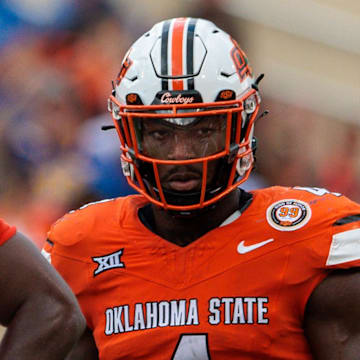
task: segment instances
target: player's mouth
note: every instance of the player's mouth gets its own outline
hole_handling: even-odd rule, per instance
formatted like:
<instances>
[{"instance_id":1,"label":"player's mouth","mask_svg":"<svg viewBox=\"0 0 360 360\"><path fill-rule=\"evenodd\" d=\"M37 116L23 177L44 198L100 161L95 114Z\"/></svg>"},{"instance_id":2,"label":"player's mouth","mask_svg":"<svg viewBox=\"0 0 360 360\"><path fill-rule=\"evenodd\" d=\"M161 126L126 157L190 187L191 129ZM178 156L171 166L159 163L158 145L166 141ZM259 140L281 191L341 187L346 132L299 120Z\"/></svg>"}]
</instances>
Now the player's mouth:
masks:
<instances>
[{"instance_id":1,"label":"player's mouth","mask_svg":"<svg viewBox=\"0 0 360 360\"><path fill-rule=\"evenodd\" d=\"M199 189L201 184L201 179L199 175L198 174L190 173L178 173L171 175L167 180L167 186L170 190L179 191L190 191Z\"/></svg>"}]
</instances>

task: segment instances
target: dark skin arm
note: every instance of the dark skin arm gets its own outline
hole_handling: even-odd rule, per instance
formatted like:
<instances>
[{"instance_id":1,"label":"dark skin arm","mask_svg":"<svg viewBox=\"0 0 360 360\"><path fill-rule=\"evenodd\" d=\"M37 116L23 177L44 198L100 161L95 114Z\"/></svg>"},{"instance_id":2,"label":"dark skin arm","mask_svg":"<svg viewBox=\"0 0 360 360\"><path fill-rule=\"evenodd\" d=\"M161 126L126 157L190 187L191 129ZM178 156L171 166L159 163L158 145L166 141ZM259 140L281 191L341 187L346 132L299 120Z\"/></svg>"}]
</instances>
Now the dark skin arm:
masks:
<instances>
[{"instance_id":1,"label":"dark skin arm","mask_svg":"<svg viewBox=\"0 0 360 360\"><path fill-rule=\"evenodd\" d=\"M80 339L74 347L70 354L67 356L65 360L96 360L100 357L98 357L98 352L91 330L87 327L85 331L83 334Z\"/></svg>"},{"instance_id":2,"label":"dark skin arm","mask_svg":"<svg viewBox=\"0 0 360 360\"><path fill-rule=\"evenodd\" d=\"M352 270L337 270L332 273L315 289L308 302L305 315L305 332L315 359L320 360L353 360L359 358L360 350L360 269Z\"/></svg>"},{"instance_id":3,"label":"dark skin arm","mask_svg":"<svg viewBox=\"0 0 360 360\"><path fill-rule=\"evenodd\" d=\"M63 360L79 337L85 326L85 320L80 310L75 297L68 286L55 270L47 261L33 243L18 232L0 247L0 321L7 329L0 345L0 359L5 360L11 359L32 360Z\"/></svg>"}]
</instances>

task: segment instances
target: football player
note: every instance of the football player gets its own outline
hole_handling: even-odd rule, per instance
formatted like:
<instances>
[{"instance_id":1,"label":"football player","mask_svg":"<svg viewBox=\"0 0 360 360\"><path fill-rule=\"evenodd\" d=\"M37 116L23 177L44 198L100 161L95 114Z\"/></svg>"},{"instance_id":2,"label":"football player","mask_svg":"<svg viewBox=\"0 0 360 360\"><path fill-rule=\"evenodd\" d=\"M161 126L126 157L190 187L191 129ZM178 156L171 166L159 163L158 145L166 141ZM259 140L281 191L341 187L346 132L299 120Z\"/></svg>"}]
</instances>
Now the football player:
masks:
<instances>
[{"instance_id":1,"label":"football player","mask_svg":"<svg viewBox=\"0 0 360 360\"><path fill-rule=\"evenodd\" d=\"M7 328L0 345L0 359L5 360L10 359L33 360L64 359L82 333L85 327L85 321L74 295L68 286L55 270L51 267L31 241L0 219L0 287L1 291L0 302L0 323Z\"/></svg>"},{"instance_id":2,"label":"football player","mask_svg":"<svg viewBox=\"0 0 360 360\"><path fill-rule=\"evenodd\" d=\"M51 228L46 249L53 264L68 282L77 296L87 320L87 330L68 359L138 359L175 360L271 359L275 360L344 359L353 360L360 352L360 275L356 268L360 265L360 206L340 194L318 188L296 187L275 187L248 192L241 190L253 167L256 144L253 132L260 105L259 82L263 76L255 77L244 53L233 38L208 20L190 18L175 18L158 23L134 43L124 59L109 100L109 107L121 144L122 167L128 182L141 194L89 204L64 216Z\"/></svg>"}]
</instances>

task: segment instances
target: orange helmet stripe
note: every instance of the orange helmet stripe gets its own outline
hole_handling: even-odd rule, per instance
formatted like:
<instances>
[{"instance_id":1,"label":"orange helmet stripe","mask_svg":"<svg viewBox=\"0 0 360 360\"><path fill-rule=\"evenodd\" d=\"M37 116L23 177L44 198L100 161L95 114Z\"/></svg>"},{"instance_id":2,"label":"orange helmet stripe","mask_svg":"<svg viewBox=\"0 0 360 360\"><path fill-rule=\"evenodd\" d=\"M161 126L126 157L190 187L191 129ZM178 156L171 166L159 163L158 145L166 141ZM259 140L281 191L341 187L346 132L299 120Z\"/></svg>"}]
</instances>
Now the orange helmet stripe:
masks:
<instances>
[{"instance_id":1,"label":"orange helmet stripe","mask_svg":"<svg viewBox=\"0 0 360 360\"><path fill-rule=\"evenodd\" d=\"M173 25L172 40L171 61L172 59L172 76L178 76L183 75L183 47L184 29L186 21L186 18L180 18L175 20ZM183 80L173 80L172 82L173 90L183 90L184 88Z\"/></svg>"}]
</instances>

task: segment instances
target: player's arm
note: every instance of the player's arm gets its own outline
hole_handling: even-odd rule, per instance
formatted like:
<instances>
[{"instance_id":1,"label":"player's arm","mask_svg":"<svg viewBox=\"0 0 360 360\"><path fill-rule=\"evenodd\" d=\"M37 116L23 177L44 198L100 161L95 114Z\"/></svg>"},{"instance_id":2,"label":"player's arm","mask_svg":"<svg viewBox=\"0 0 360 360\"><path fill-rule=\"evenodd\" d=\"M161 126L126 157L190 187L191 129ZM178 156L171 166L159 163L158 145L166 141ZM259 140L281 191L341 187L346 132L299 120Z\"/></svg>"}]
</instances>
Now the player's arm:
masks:
<instances>
[{"instance_id":1,"label":"player's arm","mask_svg":"<svg viewBox=\"0 0 360 360\"><path fill-rule=\"evenodd\" d=\"M98 360L98 352L92 333L92 331L87 327L83 334L77 343L73 348L71 352L66 358L65 360Z\"/></svg>"},{"instance_id":2,"label":"player's arm","mask_svg":"<svg viewBox=\"0 0 360 360\"><path fill-rule=\"evenodd\" d=\"M55 360L63 360L71 349L81 334L85 326L85 321L74 296L70 289L60 276L41 254L34 244L20 233L16 233L13 237L0 247L0 321L7 329L0 345L0 359L5 360L9 359L34 360L50 359Z\"/></svg>"},{"instance_id":3,"label":"player's arm","mask_svg":"<svg viewBox=\"0 0 360 360\"><path fill-rule=\"evenodd\" d=\"M360 353L360 269L352 270L337 270L332 273L315 289L308 302L305 314L305 331L315 359L324 360L352 360L358 358Z\"/></svg>"}]
</instances>

